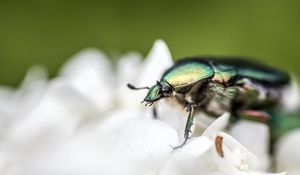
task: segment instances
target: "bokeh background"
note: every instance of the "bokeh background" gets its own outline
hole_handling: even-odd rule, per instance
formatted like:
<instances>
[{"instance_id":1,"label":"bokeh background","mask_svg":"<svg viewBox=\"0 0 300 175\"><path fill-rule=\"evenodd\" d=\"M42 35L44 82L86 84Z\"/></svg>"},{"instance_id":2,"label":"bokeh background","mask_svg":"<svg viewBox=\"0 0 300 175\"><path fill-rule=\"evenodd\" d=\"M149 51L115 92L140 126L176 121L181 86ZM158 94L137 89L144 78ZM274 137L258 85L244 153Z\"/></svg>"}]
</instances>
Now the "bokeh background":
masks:
<instances>
[{"instance_id":1,"label":"bokeh background","mask_svg":"<svg viewBox=\"0 0 300 175\"><path fill-rule=\"evenodd\" d=\"M96 1L88 0L82 1L74 0L70 1L54 0L0 0L0 83L15 86L19 84L29 67L36 64L44 65L50 71L50 76L54 76L61 65L74 54L84 48L92 46L105 51L110 57L115 58L124 52L134 50L146 55L155 39L160 38L165 40L169 46L174 58L187 56L207 54L244 56L258 58L262 61L279 68L300 75L299 63L300 55L300 0L274 0L264 1L260 0L242 1L236 0L218 1L204 0L192 1L166 0L162 1L154 0L148 1L128 0Z\"/></svg>"}]
</instances>

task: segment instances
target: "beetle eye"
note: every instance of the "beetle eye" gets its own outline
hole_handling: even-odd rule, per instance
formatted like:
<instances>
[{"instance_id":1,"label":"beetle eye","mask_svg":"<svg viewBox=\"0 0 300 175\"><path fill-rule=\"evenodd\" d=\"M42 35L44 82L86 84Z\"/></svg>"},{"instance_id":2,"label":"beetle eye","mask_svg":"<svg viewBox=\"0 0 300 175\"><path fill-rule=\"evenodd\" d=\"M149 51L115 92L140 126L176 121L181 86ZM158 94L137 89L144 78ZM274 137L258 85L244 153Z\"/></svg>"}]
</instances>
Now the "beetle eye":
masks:
<instances>
[{"instance_id":1,"label":"beetle eye","mask_svg":"<svg viewBox=\"0 0 300 175\"><path fill-rule=\"evenodd\" d=\"M168 92L170 89L167 87L162 87L161 90L163 93Z\"/></svg>"},{"instance_id":2,"label":"beetle eye","mask_svg":"<svg viewBox=\"0 0 300 175\"><path fill-rule=\"evenodd\" d=\"M161 88L162 93L163 92L166 92L167 89L163 87L164 88Z\"/></svg>"},{"instance_id":3,"label":"beetle eye","mask_svg":"<svg viewBox=\"0 0 300 175\"><path fill-rule=\"evenodd\" d=\"M159 94L164 97L168 97L170 96L172 92L172 88L171 87L168 83L163 81L164 82L157 82L157 86L159 87Z\"/></svg>"},{"instance_id":4,"label":"beetle eye","mask_svg":"<svg viewBox=\"0 0 300 175\"><path fill-rule=\"evenodd\" d=\"M170 95L171 91L172 90L168 87L164 87L162 88L161 89L161 93L164 94L162 95L166 97Z\"/></svg>"}]
</instances>

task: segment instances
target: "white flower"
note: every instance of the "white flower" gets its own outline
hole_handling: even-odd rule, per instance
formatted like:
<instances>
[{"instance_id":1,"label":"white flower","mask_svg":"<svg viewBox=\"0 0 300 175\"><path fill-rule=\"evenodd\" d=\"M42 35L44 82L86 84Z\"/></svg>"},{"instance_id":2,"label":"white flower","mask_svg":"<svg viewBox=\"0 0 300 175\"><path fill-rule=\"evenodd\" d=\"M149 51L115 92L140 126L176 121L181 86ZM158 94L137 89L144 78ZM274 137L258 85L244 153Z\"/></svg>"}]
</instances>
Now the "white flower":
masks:
<instances>
[{"instance_id":1,"label":"white flower","mask_svg":"<svg viewBox=\"0 0 300 175\"><path fill-rule=\"evenodd\" d=\"M300 166L299 168L300 162L300 153L299 149L300 139L300 129L296 129L294 130L288 134L287 134L282 138L280 140L277 146L277 152L276 156L277 168L279 170L283 170L288 171L288 175L298 175L300 172Z\"/></svg>"},{"instance_id":2,"label":"white flower","mask_svg":"<svg viewBox=\"0 0 300 175\"><path fill-rule=\"evenodd\" d=\"M47 174L75 174L136 175L145 174L149 175L210 174L218 175L239 174L247 175L254 174L267 174L266 160L259 159L246 149L247 143L252 143L253 139L251 135L247 135L248 131L241 129L237 125L229 132L245 143L246 147L243 146L231 136L222 131L228 125L229 113L221 116L211 124L212 119L199 114L195 117L202 120L195 121L194 136L182 149L173 150L171 146L175 146L182 142L182 137L187 114L180 108L162 101L158 106L158 120L152 119L152 111L139 103L143 98L146 92L129 90L126 86L127 83L132 83L138 86L149 86L159 79L162 72L173 64L169 50L163 41L157 40L145 61L141 61L141 56L136 53L125 54L118 63L115 70L104 54L94 49L87 49L74 56L62 69L59 76L47 82L45 70L38 68L30 70L21 87L17 91L3 86L0 90L0 169L1 175L11 175L28 174L32 175ZM260 140L264 143L257 143L262 149L251 148L266 159L267 135L264 127L254 129L260 133L264 133ZM205 128L204 132L198 128Z\"/></svg>"}]
</instances>

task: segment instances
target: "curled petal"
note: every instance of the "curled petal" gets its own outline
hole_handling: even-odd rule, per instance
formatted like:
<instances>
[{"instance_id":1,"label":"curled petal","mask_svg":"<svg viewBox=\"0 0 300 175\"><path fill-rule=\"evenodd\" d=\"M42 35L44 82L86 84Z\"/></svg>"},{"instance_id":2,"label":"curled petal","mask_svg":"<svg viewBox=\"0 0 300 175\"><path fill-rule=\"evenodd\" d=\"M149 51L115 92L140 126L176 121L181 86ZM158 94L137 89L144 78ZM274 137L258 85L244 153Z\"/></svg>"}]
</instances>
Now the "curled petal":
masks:
<instances>
[{"instance_id":1,"label":"curled petal","mask_svg":"<svg viewBox=\"0 0 300 175\"><path fill-rule=\"evenodd\" d=\"M141 72L139 81L138 85L141 86L152 86L158 80L160 80L161 76L165 70L173 65L173 61L169 50L166 44L163 40L156 40L154 44L144 63L142 67L142 72Z\"/></svg>"},{"instance_id":2,"label":"curled petal","mask_svg":"<svg viewBox=\"0 0 300 175\"><path fill-rule=\"evenodd\" d=\"M255 168L258 161L257 157L252 153L249 151L237 141L234 138L223 132L219 132L216 136L222 138L222 142L216 143L215 154L214 158L219 169L224 172L231 173L239 171L244 171L253 170L253 166ZM223 156L220 156L220 149L221 149ZM220 145L217 144L222 144Z\"/></svg>"},{"instance_id":3,"label":"curled petal","mask_svg":"<svg viewBox=\"0 0 300 175\"><path fill-rule=\"evenodd\" d=\"M212 139L214 138L217 132L219 132L219 131L224 129L227 125L229 121L230 115L229 113L224 113L223 115L219 117L204 131L202 135L208 137Z\"/></svg>"},{"instance_id":4,"label":"curled petal","mask_svg":"<svg viewBox=\"0 0 300 175\"><path fill-rule=\"evenodd\" d=\"M232 136L248 149L256 155L259 159L260 163L259 163L257 168L261 170L267 170L270 164L269 149L270 144L269 142L270 138L269 127L266 125L261 123L248 121L239 121L231 128L230 133Z\"/></svg>"}]
</instances>

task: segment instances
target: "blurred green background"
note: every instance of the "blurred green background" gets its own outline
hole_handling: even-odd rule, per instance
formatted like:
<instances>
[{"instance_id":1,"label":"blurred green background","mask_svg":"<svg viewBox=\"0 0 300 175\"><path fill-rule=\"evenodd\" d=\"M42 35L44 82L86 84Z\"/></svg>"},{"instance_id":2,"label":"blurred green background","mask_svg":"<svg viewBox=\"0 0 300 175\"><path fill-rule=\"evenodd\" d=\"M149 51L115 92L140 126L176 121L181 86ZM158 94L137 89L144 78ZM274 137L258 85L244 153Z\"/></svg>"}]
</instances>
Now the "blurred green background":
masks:
<instances>
[{"instance_id":1,"label":"blurred green background","mask_svg":"<svg viewBox=\"0 0 300 175\"><path fill-rule=\"evenodd\" d=\"M299 63L300 55L300 0L268 1L256 0L246 1L230 0L224 1L220 0L184 1L175 0L163 1L140 1L136 0L118 1L95 1L87 0L83 1L43 0L29 0L25 1L7 0L0 0L0 84L17 85L22 79L29 67L36 64L41 64L49 69L51 77L55 74L64 61L83 48L91 46L101 49L110 55L119 54L133 49L146 55L155 39L160 38L164 39L169 46L172 54L175 58L194 55L208 54L248 56L258 58L274 66L300 75Z\"/></svg>"}]
</instances>

